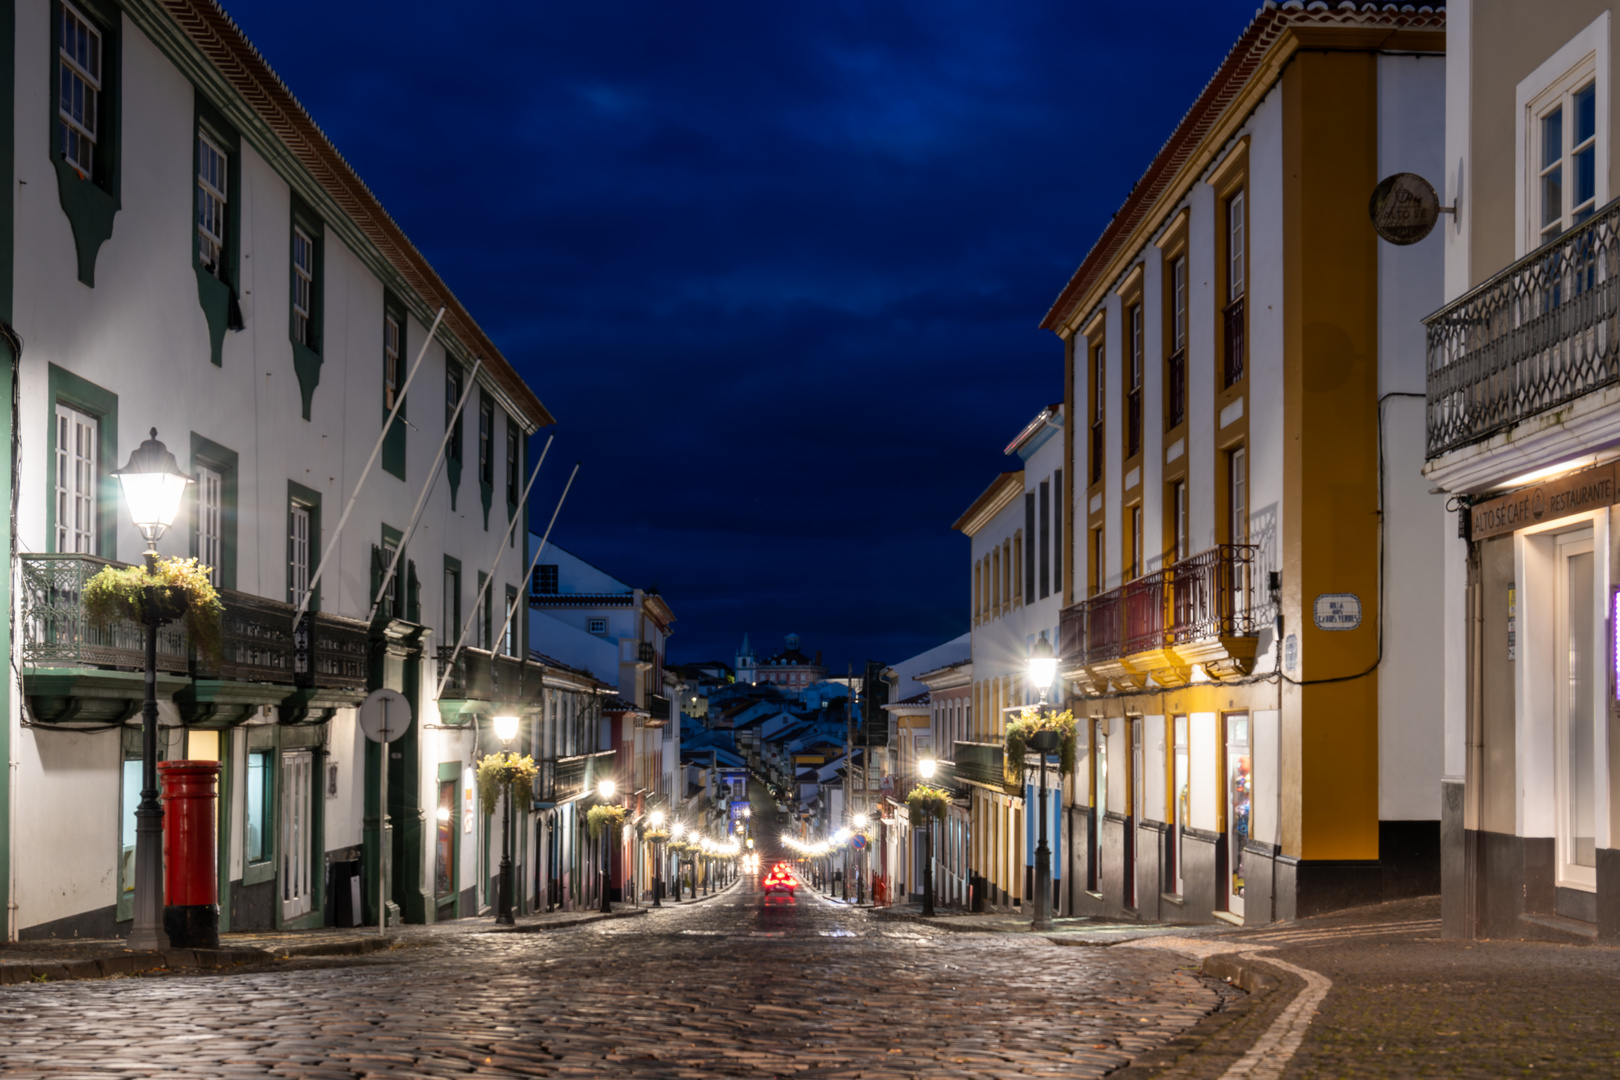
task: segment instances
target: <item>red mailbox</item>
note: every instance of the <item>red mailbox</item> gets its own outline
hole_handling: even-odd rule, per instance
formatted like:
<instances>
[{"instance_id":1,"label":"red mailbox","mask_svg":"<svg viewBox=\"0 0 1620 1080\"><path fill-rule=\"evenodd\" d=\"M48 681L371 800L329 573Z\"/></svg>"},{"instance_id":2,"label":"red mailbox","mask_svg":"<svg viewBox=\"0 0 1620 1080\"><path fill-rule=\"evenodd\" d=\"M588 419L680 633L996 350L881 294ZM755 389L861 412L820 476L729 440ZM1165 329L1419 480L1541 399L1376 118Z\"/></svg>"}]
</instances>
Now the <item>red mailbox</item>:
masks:
<instances>
[{"instance_id":1,"label":"red mailbox","mask_svg":"<svg viewBox=\"0 0 1620 1080\"><path fill-rule=\"evenodd\" d=\"M216 761L181 760L158 763L164 808L165 928L174 947L218 947L219 914L216 873L215 802L220 763Z\"/></svg>"}]
</instances>

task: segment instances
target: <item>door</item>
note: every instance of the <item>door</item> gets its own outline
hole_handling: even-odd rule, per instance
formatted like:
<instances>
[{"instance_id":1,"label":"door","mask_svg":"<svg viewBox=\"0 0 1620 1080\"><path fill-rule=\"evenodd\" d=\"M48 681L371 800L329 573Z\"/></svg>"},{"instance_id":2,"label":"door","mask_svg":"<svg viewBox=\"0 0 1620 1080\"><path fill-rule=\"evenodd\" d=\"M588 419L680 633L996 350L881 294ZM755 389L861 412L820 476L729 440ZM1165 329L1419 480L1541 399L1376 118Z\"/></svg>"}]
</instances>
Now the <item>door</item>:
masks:
<instances>
[{"instance_id":1,"label":"door","mask_svg":"<svg viewBox=\"0 0 1620 1080\"><path fill-rule=\"evenodd\" d=\"M307 751L284 753L282 758L280 875L283 920L307 914L312 908L312 841L310 826L311 811L312 753Z\"/></svg>"},{"instance_id":2,"label":"door","mask_svg":"<svg viewBox=\"0 0 1620 1080\"><path fill-rule=\"evenodd\" d=\"M1138 831L1143 818L1144 800L1144 773L1143 720L1140 716L1128 720L1130 727L1129 804L1130 819L1126 827L1125 858L1125 869L1126 907L1137 908L1137 885L1136 862Z\"/></svg>"},{"instance_id":3,"label":"door","mask_svg":"<svg viewBox=\"0 0 1620 1080\"><path fill-rule=\"evenodd\" d=\"M1092 839L1094 886L1094 891L1102 894L1104 879L1104 839L1103 824L1106 810L1108 785L1107 766L1106 720L1093 720L1093 742L1094 778L1092 823L1093 835Z\"/></svg>"},{"instance_id":4,"label":"door","mask_svg":"<svg viewBox=\"0 0 1620 1080\"><path fill-rule=\"evenodd\" d=\"M1182 844L1182 834L1187 822L1190 805L1188 754L1188 720L1186 716L1175 716L1173 720L1173 754L1170 796L1170 813L1171 825L1169 846L1171 869L1169 876L1173 883L1175 896L1184 895Z\"/></svg>"},{"instance_id":5,"label":"door","mask_svg":"<svg viewBox=\"0 0 1620 1080\"><path fill-rule=\"evenodd\" d=\"M436 818L435 873L435 898L438 905L452 903L456 898L456 841L459 833L457 789L458 779L439 779ZM460 912L452 912L452 917Z\"/></svg>"},{"instance_id":6,"label":"door","mask_svg":"<svg viewBox=\"0 0 1620 1080\"><path fill-rule=\"evenodd\" d=\"M1250 834L1252 799L1251 758L1249 744L1249 722L1247 714L1237 713L1225 716L1226 736L1225 779L1226 793L1226 827L1228 851L1227 911L1239 916L1244 914L1245 875L1244 850Z\"/></svg>"},{"instance_id":7,"label":"door","mask_svg":"<svg viewBox=\"0 0 1620 1080\"><path fill-rule=\"evenodd\" d=\"M1599 760L1595 702L1601 662L1597 654L1594 546L1590 529L1558 537L1556 569L1555 716L1558 885L1592 891L1595 887L1596 779L1595 763Z\"/></svg>"}]
</instances>

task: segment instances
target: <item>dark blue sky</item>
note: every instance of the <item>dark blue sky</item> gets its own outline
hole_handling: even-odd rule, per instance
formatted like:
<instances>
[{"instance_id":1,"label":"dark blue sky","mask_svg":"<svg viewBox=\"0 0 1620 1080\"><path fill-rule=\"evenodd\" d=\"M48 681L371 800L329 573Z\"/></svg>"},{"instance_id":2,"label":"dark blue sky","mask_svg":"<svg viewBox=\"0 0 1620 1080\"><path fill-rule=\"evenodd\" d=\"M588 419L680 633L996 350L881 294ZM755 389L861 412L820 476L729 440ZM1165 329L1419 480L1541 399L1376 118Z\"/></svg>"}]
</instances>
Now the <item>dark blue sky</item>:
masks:
<instances>
[{"instance_id":1,"label":"dark blue sky","mask_svg":"<svg viewBox=\"0 0 1620 1080\"><path fill-rule=\"evenodd\" d=\"M1254 13L1256 0L1013 3L852 1L452 5L354 0L224 0L230 12L557 418L557 443L537 489L536 518L542 527L574 459L583 466L554 536L565 546L630 583L658 587L678 617L672 659L730 658L744 631L766 652L793 630L837 668L869 658L895 662L967 629L968 542L949 526L1007 462L1000 451L1043 404L1061 399L1061 345L1036 323Z\"/></svg>"}]
</instances>

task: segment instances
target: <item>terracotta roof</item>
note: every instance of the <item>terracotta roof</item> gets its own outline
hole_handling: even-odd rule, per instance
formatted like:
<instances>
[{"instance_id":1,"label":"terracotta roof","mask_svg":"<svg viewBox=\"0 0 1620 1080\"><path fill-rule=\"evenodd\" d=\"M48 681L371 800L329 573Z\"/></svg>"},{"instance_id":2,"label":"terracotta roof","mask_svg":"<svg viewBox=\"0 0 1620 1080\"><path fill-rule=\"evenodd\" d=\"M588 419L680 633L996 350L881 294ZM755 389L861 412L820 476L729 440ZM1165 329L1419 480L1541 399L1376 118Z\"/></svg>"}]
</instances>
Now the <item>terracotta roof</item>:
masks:
<instances>
[{"instance_id":1,"label":"terracotta roof","mask_svg":"<svg viewBox=\"0 0 1620 1080\"><path fill-rule=\"evenodd\" d=\"M431 310L445 307L444 325L474 357L484 358L484 371L538 427L557 422L474 320L254 46L215 0L159 0L160 4L196 48L275 134L294 158L349 217L376 249Z\"/></svg>"},{"instance_id":2,"label":"terracotta roof","mask_svg":"<svg viewBox=\"0 0 1620 1080\"><path fill-rule=\"evenodd\" d=\"M1144 173L1044 317L1040 327L1055 331L1076 315L1076 309L1164 197L1189 180L1182 173L1195 152L1262 67L1267 54L1287 30L1303 28L1336 28L1433 31L1445 29L1444 3L1420 4L1346 0L1336 3L1267 0Z\"/></svg>"}]
</instances>

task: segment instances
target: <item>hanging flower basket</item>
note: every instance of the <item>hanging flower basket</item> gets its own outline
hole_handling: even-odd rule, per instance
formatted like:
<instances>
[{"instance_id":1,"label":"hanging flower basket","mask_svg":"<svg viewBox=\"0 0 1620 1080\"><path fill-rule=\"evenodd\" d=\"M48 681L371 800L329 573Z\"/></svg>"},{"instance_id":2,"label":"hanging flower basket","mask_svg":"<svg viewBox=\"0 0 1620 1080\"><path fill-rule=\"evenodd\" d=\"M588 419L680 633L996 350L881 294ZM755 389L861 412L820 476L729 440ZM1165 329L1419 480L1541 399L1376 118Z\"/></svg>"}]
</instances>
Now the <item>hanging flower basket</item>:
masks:
<instances>
[{"instance_id":1,"label":"hanging flower basket","mask_svg":"<svg viewBox=\"0 0 1620 1080\"><path fill-rule=\"evenodd\" d=\"M496 805L503 791L532 791L534 781L538 771L536 764L531 756L497 752L483 757L478 761L476 779L479 799L486 816L493 814Z\"/></svg>"},{"instance_id":2,"label":"hanging flower basket","mask_svg":"<svg viewBox=\"0 0 1620 1080\"><path fill-rule=\"evenodd\" d=\"M124 568L104 567L84 585L81 598L86 618L93 627L106 632L120 619L143 625L148 617L159 622L181 621L192 643L209 662L217 663L221 654L223 606L209 577L211 568L200 565L196 558L159 558L152 574L143 565Z\"/></svg>"},{"instance_id":3,"label":"hanging flower basket","mask_svg":"<svg viewBox=\"0 0 1620 1080\"><path fill-rule=\"evenodd\" d=\"M1005 766L1009 775L1016 776L1021 773L1027 751L1041 751L1041 743L1051 740L1036 738L1044 734L1055 735L1057 744L1054 748L1059 754L1059 772L1061 776L1071 775L1075 770L1077 749L1076 720L1069 710L1042 712L1038 706L1026 706L1018 719L1009 723L1005 737Z\"/></svg>"},{"instance_id":4,"label":"hanging flower basket","mask_svg":"<svg viewBox=\"0 0 1620 1080\"><path fill-rule=\"evenodd\" d=\"M670 834L667 829L649 828L643 831L643 837L644 841L654 843L662 843L669 840Z\"/></svg>"},{"instance_id":5,"label":"hanging flower basket","mask_svg":"<svg viewBox=\"0 0 1620 1080\"><path fill-rule=\"evenodd\" d=\"M600 834L604 826L609 827L616 833L623 825L625 817L625 808L618 806L601 804L591 807L587 814L587 822L590 836L593 840Z\"/></svg>"},{"instance_id":6,"label":"hanging flower basket","mask_svg":"<svg viewBox=\"0 0 1620 1080\"><path fill-rule=\"evenodd\" d=\"M906 797L906 803L913 818L922 818L943 819L952 800L950 791L924 784L917 784Z\"/></svg>"}]
</instances>

